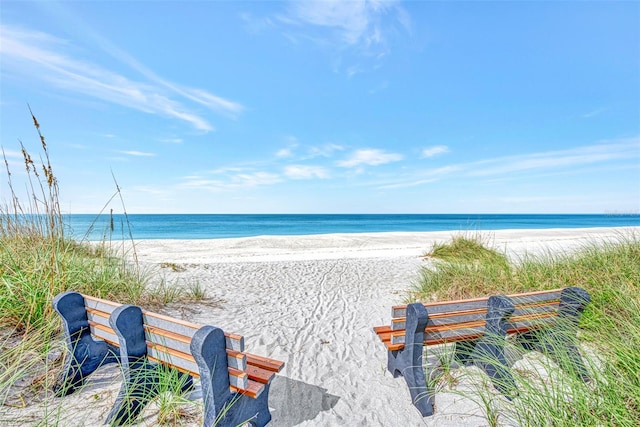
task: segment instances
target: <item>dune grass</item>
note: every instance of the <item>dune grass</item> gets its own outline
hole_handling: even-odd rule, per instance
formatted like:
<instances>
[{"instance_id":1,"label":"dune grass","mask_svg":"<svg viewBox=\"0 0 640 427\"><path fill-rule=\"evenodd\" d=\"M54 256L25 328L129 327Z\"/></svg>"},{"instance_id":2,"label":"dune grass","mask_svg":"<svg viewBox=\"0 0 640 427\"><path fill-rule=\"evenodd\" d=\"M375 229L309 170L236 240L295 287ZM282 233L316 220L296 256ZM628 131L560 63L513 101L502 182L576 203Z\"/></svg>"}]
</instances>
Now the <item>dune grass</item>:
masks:
<instances>
[{"instance_id":1,"label":"dune grass","mask_svg":"<svg viewBox=\"0 0 640 427\"><path fill-rule=\"evenodd\" d=\"M59 340L60 322L51 305L54 296L67 290L85 292L99 297L135 303L144 299L146 283L138 268L109 253L105 246L90 246L65 238L63 219L60 209L58 183L49 159L48 149L36 118L32 116L42 147L40 164L33 161L32 157L22 145L22 151L26 173L27 202L22 201L14 190L9 161L4 156L11 200L0 205L0 331L0 404L23 404L46 391L63 359ZM24 392L15 389L22 383ZM51 354L59 355L52 359Z\"/></svg>"},{"instance_id":2,"label":"dune grass","mask_svg":"<svg viewBox=\"0 0 640 427\"><path fill-rule=\"evenodd\" d=\"M512 369L520 392L519 396L506 405L504 398L492 394L487 390L478 399L480 406L485 408L489 425L497 425L503 422L527 426L636 426L640 424L640 294L640 240L637 235L620 235L617 241L587 245L575 253L522 259L512 264L505 263L505 255L486 247L478 248L478 238L457 237L451 244L436 245L430 255L443 258L433 269L424 268L419 281L414 288L411 299L424 301L457 299L577 286L584 288L590 293L592 300L581 319L579 338L592 380L587 383L558 371L558 365L543 357L538 359L537 368ZM496 415L498 406L502 411L502 419Z\"/></svg>"},{"instance_id":3,"label":"dune grass","mask_svg":"<svg viewBox=\"0 0 640 427\"><path fill-rule=\"evenodd\" d=\"M116 253L107 240L97 244L73 241L65 236L65 227L58 199L59 195L58 182L50 162L48 149L37 119L31 114L41 143L40 163L36 162L22 145L22 153L26 172L25 179L26 196L20 197L15 190L9 161L4 155L10 200L0 204L0 406L23 408L53 396L52 387L60 373L67 350L61 335L61 320L52 307L52 300L59 293L71 290L122 303L157 306L173 301L183 294L165 284L159 290L148 285L149 274L143 273L136 262L127 262L123 254ZM164 392L159 400L159 423L164 424L175 424L180 416L189 413L181 409L183 401L179 396L169 399ZM41 421L42 425L65 425L59 407L46 408ZM201 289L192 299L205 296ZM171 385L174 381L160 379L160 384L166 383Z\"/></svg>"}]
</instances>

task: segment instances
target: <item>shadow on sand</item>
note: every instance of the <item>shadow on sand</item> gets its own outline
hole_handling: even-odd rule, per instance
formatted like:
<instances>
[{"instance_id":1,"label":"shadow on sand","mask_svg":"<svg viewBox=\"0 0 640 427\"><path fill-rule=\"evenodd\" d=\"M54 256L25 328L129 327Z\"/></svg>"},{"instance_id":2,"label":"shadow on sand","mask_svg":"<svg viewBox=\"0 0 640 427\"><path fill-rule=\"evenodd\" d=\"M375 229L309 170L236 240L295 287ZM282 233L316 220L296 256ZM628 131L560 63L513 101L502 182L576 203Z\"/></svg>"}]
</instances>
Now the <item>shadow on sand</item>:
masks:
<instances>
[{"instance_id":1,"label":"shadow on sand","mask_svg":"<svg viewBox=\"0 0 640 427\"><path fill-rule=\"evenodd\" d=\"M269 407L271 408L272 420L268 425L275 427L293 427L305 421L314 419L323 411L329 410L336 405L340 397L329 394L325 388L290 379L284 376L278 375L274 379L271 385L269 393Z\"/></svg>"}]
</instances>

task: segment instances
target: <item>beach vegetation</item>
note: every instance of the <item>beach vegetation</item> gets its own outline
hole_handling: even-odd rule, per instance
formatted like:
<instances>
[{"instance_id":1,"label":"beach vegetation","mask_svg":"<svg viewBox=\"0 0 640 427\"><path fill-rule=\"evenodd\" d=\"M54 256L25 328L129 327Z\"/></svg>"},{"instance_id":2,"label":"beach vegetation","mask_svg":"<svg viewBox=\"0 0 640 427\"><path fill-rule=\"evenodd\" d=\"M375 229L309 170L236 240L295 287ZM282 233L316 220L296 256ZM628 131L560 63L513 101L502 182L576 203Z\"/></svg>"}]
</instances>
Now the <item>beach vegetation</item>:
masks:
<instances>
[{"instance_id":1,"label":"beach vegetation","mask_svg":"<svg viewBox=\"0 0 640 427\"><path fill-rule=\"evenodd\" d=\"M555 362L539 353L524 353L512 340L507 340L507 351L521 354L511 367L519 392L510 403L487 387L476 399L480 407L486 408L487 423L496 423L497 406L503 422L527 426L591 426L596 425L637 426L640 418L640 301L637 296L640 292L640 239L636 234L621 235L614 241L587 244L576 252L554 255L547 253L540 257L525 257L505 266L503 259L484 256L486 250L482 249L476 258L466 253L460 256L447 255L447 262L439 262L432 268L424 267L409 299L426 301L459 299L578 286L590 292L591 301L581 318L579 333L580 349L591 379L586 382L574 375L568 374L559 368L570 356L562 355ZM439 247L434 253L460 253L451 248L446 250Z\"/></svg>"},{"instance_id":2,"label":"beach vegetation","mask_svg":"<svg viewBox=\"0 0 640 427\"><path fill-rule=\"evenodd\" d=\"M160 268L169 268L171 271L176 272L182 272L186 271L186 267L183 266L172 262L164 262L160 263Z\"/></svg>"},{"instance_id":3,"label":"beach vegetation","mask_svg":"<svg viewBox=\"0 0 640 427\"><path fill-rule=\"evenodd\" d=\"M125 261L124 254L115 254L107 240L97 244L75 241L65 236L65 226L60 206L58 182L51 165L48 148L36 117L31 114L39 138L40 156L37 162L21 143L25 171L18 174L25 177L26 192L16 190L14 182L15 166L2 151L8 181L9 200L0 202L0 407L24 408L35 402L46 401L53 396L52 387L60 373L67 350L61 337L61 320L52 307L52 300L57 294L70 290L122 303L137 304L156 304L168 301L171 291L164 289L161 298L149 290L148 275L143 273L136 262ZM44 422L50 426L51 417L58 419L56 409L47 408ZM172 418L168 410L162 410L168 419ZM113 199L121 191L118 187Z\"/></svg>"},{"instance_id":4,"label":"beach vegetation","mask_svg":"<svg viewBox=\"0 0 640 427\"><path fill-rule=\"evenodd\" d=\"M504 264L508 263L507 257L497 250L490 247L490 238L480 233L473 234L460 234L453 237L450 242L436 242L431 249L425 256L445 261L457 263L481 263L486 264L491 263Z\"/></svg>"}]
</instances>

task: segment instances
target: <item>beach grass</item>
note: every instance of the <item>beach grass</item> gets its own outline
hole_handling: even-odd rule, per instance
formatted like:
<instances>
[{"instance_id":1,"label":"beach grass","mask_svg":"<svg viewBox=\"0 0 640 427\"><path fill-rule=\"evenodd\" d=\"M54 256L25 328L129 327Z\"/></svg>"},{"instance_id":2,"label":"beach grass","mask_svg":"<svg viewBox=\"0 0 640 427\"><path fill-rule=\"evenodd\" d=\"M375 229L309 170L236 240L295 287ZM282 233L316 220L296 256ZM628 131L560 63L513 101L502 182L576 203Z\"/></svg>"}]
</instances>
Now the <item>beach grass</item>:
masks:
<instances>
[{"instance_id":1,"label":"beach grass","mask_svg":"<svg viewBox=\"0 0 640 427\"><path fill-rule=\"evenodd\" d=\"M424 268L411 296L411 300L428 301L458 299L578 286L588 290L592 300L581 319L579 337L583 356L592 379L586 382L559 371L558 364L544 357L529 356L537 361L523 369L520 364L512 369L520 393L510 404L487 388L477 399L480 406L486 408L485 412L490 426L496 422L496 414L501 412L502 422L528 426L594 426L637 426L640 422L640 310L640 237L632 234L619 236L617 241L588 244L575 253L555 255L549 253L541 257L526 257L511 263L504 263L505 258L499 251L485 246L478 248L478 237L455 237L451 243L435 245L429 255L436 258L443 254L444 260L437 262L435 268Z\"/></svg>"},{"instance_id":2,"label":"beach grass","mask_svg":"<svg viewBox=\"0 0 640 427\"><path fill-rule=\"evenodd\" d=\"M45 401L53 396L52 387L59 376L67 350L61 337L61 320L52 307L52 300L57 294L70 290L123 303L159 306L172 301L179 295L167 285L158 289L148 286L149 275L141 271L138 264L125 261L125 254L116 253L108 239L96 244L75 241L67 238L60 208L58 182L54 174L45 140L41 133L38 120L31 114L41 143L40 163L34 162L31 155L22 147L26 176L27 197L20 198L15 191L9 161L4 157L11 199L0 206L0 407L26 407L36 402ZM182 413L178 409L183 402L178 398L172 401L162 398L159 416L166 420L176 419ZM56 408L51 408L44 418L45 425L55 425L59 421ZM110 236L107 229L104 236Z\"/></svg>"}]
</instances>

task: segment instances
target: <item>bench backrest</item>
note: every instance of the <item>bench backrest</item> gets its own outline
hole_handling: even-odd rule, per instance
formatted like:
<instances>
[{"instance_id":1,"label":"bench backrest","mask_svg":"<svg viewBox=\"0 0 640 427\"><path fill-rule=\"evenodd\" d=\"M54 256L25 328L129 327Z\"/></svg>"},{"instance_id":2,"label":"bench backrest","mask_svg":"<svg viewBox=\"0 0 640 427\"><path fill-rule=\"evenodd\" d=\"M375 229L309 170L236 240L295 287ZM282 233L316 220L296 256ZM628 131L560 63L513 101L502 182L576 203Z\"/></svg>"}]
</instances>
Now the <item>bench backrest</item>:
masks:
<instances>
[{"instance_id":1,"label":"bench backrest","mask_svg":"<svg viewBox=\"0 0 640 427\"><path fill-rule=\"evenodd\" d=\"M200 376L197 364L191 353L190 344L194 334L202 325L143 310L142 312L147 348L147 356L149 360L171 367L195 377ZM264 384L268 384L275 373L280 371L285 363L244 352L244 338L239 335L225 332L225 336L229 379L232 391L239 391L256 398L262 391ZM91 332L96 337L104 340L119 347L118 337L111 327L109 321L110 314L122 304L85 295L83 295Z\"/></svg>"},{"instance_id":2,"label":"bench backrest","mask_svg":"<svg viewBox=\"0 0 640 427\"><path fill-rule=\"evenodd\" d=\"M484 333L488 297L474 299L428 303L424 304L428 314L428 322L425 330L424 343L430 345L474 339L481 337ZM545 326L556 321L562 288L553 290L508 295L516 308L509 320L510 324L507 332L511 334L523 332ZM405 340L406 304L392 307L392 321L390 326L383 326L374 328L389 350L398 350L403 348Z\"/></svg>"}]
</instances>

